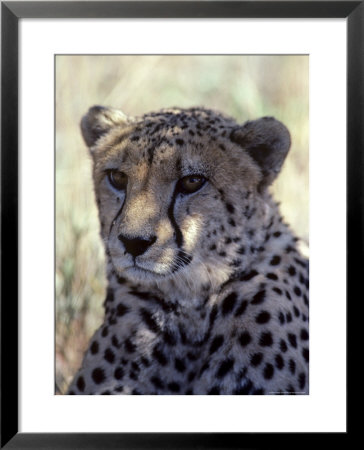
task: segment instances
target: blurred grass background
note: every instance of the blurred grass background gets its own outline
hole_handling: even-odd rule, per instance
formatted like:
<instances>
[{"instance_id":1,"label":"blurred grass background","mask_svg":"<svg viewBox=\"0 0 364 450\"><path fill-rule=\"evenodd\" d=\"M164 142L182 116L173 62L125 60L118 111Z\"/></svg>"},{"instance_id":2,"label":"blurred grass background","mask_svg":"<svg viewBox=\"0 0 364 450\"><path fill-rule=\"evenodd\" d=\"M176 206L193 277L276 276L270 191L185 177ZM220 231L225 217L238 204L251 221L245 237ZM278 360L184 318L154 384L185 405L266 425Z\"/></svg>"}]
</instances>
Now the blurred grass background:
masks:
<instances>
[{"instance_id":1,"label":"blurred grass background","mask_svg":"<svg viewBox=\"0 0 364 450\"><path fill-rule=\"evenodd\" d=\"M97 104L119 108L127 114L138 115L165 107L176 106L184 107L203 106L220 110L242 122L262 116L273 116L285 123L291 132L292 147L281 174L272 189L277 200L281 202L282 213L297 235L308 242L308 111L308 56L100 56L58 55L56 61L56 319L56 391L63 393L81 362L83 353L94 330L101 324L106 283L104 271L104 254L100 239L97 212L92 185L91 160L82 139L79 127L80 119L90 106Z\"/></svg>"}]
</instances>

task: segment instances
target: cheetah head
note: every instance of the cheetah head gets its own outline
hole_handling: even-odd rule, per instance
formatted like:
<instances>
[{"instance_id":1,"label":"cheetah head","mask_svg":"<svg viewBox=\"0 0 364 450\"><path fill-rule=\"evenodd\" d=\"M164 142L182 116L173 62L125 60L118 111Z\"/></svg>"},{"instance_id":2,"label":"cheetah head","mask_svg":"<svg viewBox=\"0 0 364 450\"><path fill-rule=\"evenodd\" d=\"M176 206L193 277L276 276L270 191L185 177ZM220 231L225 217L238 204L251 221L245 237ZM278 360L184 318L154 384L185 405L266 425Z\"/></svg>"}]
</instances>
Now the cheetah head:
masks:
<instances>
[{"instance_id":1,"label":"cheetah head","mask_svg":"<svg viewBox=\"0 0 364 450\"><path fill-rule=\"evenodd\" d=\"M228 276L235 267L244 265L249 256L250 240L259 240L259 228L266 213L266 189L279 172L290 146L290 136L285 126L273 118L264 118L239 125L233 120L215 112L201 108L163 110L136 118L128 117L118 110L94 105L83 118L81 124L82 133L93 159L94 183L101 225L101 232L108 256L117 274L135 281L156 281L184 274L188 277L199 276L203 270L208 279Z\"/></svg>"}]
</instances>

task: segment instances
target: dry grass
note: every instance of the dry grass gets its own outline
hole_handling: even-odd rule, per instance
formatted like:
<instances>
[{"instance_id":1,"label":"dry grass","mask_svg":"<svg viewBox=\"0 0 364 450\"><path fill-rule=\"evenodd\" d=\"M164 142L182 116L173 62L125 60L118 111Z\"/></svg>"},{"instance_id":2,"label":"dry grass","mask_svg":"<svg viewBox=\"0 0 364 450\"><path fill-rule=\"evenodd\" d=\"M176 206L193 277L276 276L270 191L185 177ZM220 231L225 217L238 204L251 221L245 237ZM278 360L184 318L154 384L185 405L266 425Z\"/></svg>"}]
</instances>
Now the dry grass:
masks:
<instances>
[{"instance_id":1,"label":"dry grass","mask_svg":"<svg viewBox=\"0 0 364 450\"><path fill-rule=\"evenodd\" d=\"M89 107L96 104L118 107L128 114L135 115L169 106L203 106L220 110L242 122L265 115L274 116L285 123L291 131L293 145L281 175L273 187L276 198L282 202L282 212L298 236L308 241L308 57L304 56L57 56L56 61L56 381L59 391L63 392L80 363L83 352L92 333L102 321L102 304L105 290L104 255L99 236L99 228L92 184L91 162L79 131L79 120Z\"/></svg>"}]
</instances>

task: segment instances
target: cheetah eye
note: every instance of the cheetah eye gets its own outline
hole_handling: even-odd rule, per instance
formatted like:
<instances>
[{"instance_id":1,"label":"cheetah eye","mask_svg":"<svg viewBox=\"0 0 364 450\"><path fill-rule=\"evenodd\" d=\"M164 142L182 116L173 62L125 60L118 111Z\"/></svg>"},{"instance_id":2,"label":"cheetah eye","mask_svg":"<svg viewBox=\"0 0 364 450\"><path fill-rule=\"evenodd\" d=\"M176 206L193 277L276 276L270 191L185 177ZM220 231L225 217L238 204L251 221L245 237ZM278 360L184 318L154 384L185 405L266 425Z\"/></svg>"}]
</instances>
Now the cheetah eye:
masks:
<instances>
[{"instance_id":1,"label":"cheetah eye","mask_svg":"<svg viewBox=\"0 0 364 450\"><path fill-rule=\"evenodd\" d=\"M178 184L178 188L180 192L186 194L190 194L195 192L201 188L205 183L207 181L206 178L200 175L188 175L190 176L186 176L179 180Z\"/></svg>"},{"instance_id":2,"label":"cheetah eye","mask_svg":"<svg viewBox=\"0 0 364 450\"><path fill-rule=\"evenodd\" d=\"M119 171L115 169L112 169L107 171L107 175L110 183L115 189L120 190L125 190L128 182L128 178L127 175L123 172Z\"/></svg>"}]
</instances>

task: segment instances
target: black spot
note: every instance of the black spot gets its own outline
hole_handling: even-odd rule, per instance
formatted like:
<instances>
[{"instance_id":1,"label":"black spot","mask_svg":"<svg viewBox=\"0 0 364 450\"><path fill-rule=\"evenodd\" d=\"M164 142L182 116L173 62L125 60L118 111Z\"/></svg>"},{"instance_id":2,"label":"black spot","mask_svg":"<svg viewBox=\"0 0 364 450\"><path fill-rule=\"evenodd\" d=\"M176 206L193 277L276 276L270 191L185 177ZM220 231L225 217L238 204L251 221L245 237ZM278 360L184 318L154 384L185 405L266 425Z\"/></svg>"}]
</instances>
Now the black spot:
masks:
<instances>
[{"instance_id":1,"label":"black spot","mask_svg":"<svg viewBox=\"0 0 364 450\"><path fill-rule=\"evenodd\" d=\"M216 319L218 313L218 309L216 303L211 310L209 318L209 323L211 328L212 327Z\"/></svg>"},{"instance_id":2,"label":"black spot","mask_svg":"<svg viewBox=\"0 0 364 450\"><path fill-rule=\"evenodd\" d=\"M278 316L280 324L283 325L285 322L285 317L283 313L281 311Z\"/></svg>"},{"instance_id":3,"label":"black spot","mask_svg":"<svg viewBox=\"0 0 364 450\"><path fill-rule=\"evenodd\" d=\"M196 375L196 371L190 371L188 374L188 381L191 382L195 379Z\"/></svg>"},{"instance_id":4,"label":"black spot","mask_svg":"<svg viewBox=\"0 0 364 450\"><path fill-rule=\"evenodd\" d=\"M272 346L273 342L272 335L270 332L263 332L260 337L259 342L260 345L264 347L268 346Z\"/></svg>"},{"instance_id":5,"label":"black spot","mask_svg":"<svg viewBox=\"0 0 364 450\"><path fill-rule=\"evenodd\" d=\"M289 333L287 334L290 345L294 348L297 348L297 339L295 334Z\"/></svg>"},{"instance_id":6,"label":"black spot","mask_svg":"<svg viewBox=\"0 0 364 450\"><path fill-rule=\"evenodd\" d=\"M105 379L105 375L103 369L99 368L95 368L92 372L91 376L93 380L96 384L101 384Z\"/></svg>"},{"instance_id":7,"label":"black spot","mask_svg":"<svg viewBox=\"0 0 364 450\"><path fill-rule=\"evenodd\" d=\"M286 390L289 394L294 395L296 394L295 391L294 387L291 385L289 385Z\"/></svg>"},{"instance_id":8,"label":"black spot","mask_svg":"<svg viewBox=\"0 0 364 450\"><path fill-rule=\"evenodd\" d=\"M182 139L176 139L176 143L181 146L184 144L184 140Z\"/></svg>"},{"instance_id":9,"label":"black spot","mask_svg":"<svg viewBox=\"0 0 364 450\"><path fill-rule=\"evenodd\" d=\"M110 391L108 390L106 390L102 392L101 395L111 395Z\"/></svg>"},{"instance_id":10,"label":"black spot","mask_svg":"<svg viewBox=\"0 0 364 450\"><path fill-rule=\"evenodd\" d=\"M125 349L126 349L128 353L134 353L136 349L135 343L134 345L130 340L131 339L126 339L124 343L125 347Z\"/></svg>"},{"instance_id":11,"label":"black spot","mask_svg":"<svg viewBox=\"0 0 364 450\"><path fill-rule=\"evenodd\" d=\"M280 371L284 366L284 361L283 357L280 354L276 354L275 358L275 362L276 366Z\"/></svg>"},{"instance_id":12,"label":"black spot","mask_svg":"<svg viewBox=\"0 0 364 450\"><path fill-rule=\"evenodd\" d=\"M122 284L121 285L126 283L127 279L126 281L126 278L119 276L116 274L115 274L118 284Z\"/></svg>"},{"instance_id":13,"label":"black spot","mask_svg":"<svg viewBox=\"0 0 364 450\"><path fill-rule=\"evenodd\" d=\"M291 296L289 292L287 290L285 293L288 300L291 300Z\"/></svg>"},{"instance_id":14,"label":"black spot","mask_svg":"<svg viewBox=\"0 0 364 450\"><path fill-rule=\"evenodd\" d=\"M234 292L233 292L227 296L222 302L222 313L224 317L226 315L232 311L236 303L237 298L237 294Z\"/></svg>"},{"instance_id":15,"label":"black spot","mask_svg":"<svg viewBox=\"0 0 364 450\"><path fill-rule=\"evenodd\" d=\"M151 300L155 299L155 297L151 295L151 294L147 292L143 292L132 289L128 291L128 293L139 298L143 300Z\"/></svg>"},{"instance_id":16,"label":"black spot","mask_svg":"<svg viewBox=\"0 0 364 450\"><path fill-rule=\"evenodd\" d=\"M299 277L299 282L303 285L308 289L309 285L309 280L308 280L305 278L304 277L301 273Z\"/></svg>"},{"instance_id":17,"label":"black spot","mask_svg":"<svg viewBox=\"0 0 364 450\"><path fill-rule=\"evenodd\" d=\"M303 348L302 350L302 354L306 362L309 362L309 352L308 348Z\"/></svg>"},{"instance_id":18,"label":"black spot","mask_svg":"<svg viewBox=\"0 0 364 450\"><path fill-rule=\"evenodd\" d=\"M270 314L266 311L262 311L256 316L255 321L259 324L264 324L268 322L269 322L270 318L271 318Z\"/></svg>"},{"instance_id":19,"label":"black spot","mask_svg":"<svg viewBox=\"0 0 364 450\"><path fill-rule=\"evenodd\" d=\"M274 373L274 368L272 364L268 363L267 363L264 368L263 375L265 379L271 379L273 377Z\"/></svg>"},{"instance_id":20,"label":"black spot","mask_svg":"<svg viewBox=\"0 0 364 450\"><path fill-rule=\"evenodd\" d=\"M144 308L141 308L140 311L140 315L142 319L149 329L150 330L155 333L157 333L160 331L160 327L159 326L153 317L150 311Z\"/></svg>"},{"instance_id":21,"label":"black spot","mask_svg":"<svg viewBox=\"0 0 364 450\"><path fill-rule=\"evenodd\" d=\"M149 367L150 366L150 362L147 358L143 357L142 357L140 361L141 361L141 362L145 367Z\"/></svg>"},{"instance_id":22,"label":"black spot","mask_svg":"<svg viewBox=\"0 0 364 450\"><path fill-rule=\"evenodd\" d=\"M255 234L255 230L248 230L248 232L247 232L250 239L251 239L253 238Z\"/></svg>"},{"instance_id":23,"label":"black spot","mask_svg":"<svg viewBox=\"0 0 364 450\"><path fill-rule=\"evenodd\" d=\"M254 395L263 395L265 391L263 390L265 389L259 388L257 389L256 389L251 393Z\"/></svg>"},{"instance_id":24,"label":"black spot","mask_svg":"<svg viewBox=\"0 0 364 450\"><path fill-rule=\"evenodd\" d=\"M112 302L114 301L114 293L113 289L109 288L107 290L107 295L105 301L105 303Z\"/></svg>"},{"instance_id":25,"label":"black spot","mask_svg":"<svg viewBox=\"0 0 364 450\"><path fill-rule=\"evenodd\" d=\"M229 203L226 203L226 208L229 213L232 214L235 212L235 209L233 205Z\"/></svg>"},{"instance_id":26,"label":"black spot","mask_svg":"<svg viewBox=\"0 0 364 450\"><path fill-rule=\"evenodd\" d=\"M301 296L302 294L302 293L301 289L297 286L294 287L294 292L297 296Z\"/></svg>"},{"instance_id":27,"label":"black spot","mask_svg":"<svg viewBox=\"0 0 364 450\"><path fill-rule=\"evenodd\" d=\"M309 304L308 298L307 297L305 293L303 296L303 299L306 306L310 305Z\"/></svg>"},{"instance_id":28,"label":"black spot","mask_svg":"<svg viewBox=\"0 0 364 450\"><path fill-rule=\"evenodd\" d=\"M235 227L236 225L236 224L234 220L235 219L230 218L228 221L229 225L232 225L230 226Z\"/></svg>"},{"instance_id":29,"label":"black spot","mask_svg":"<svg viewBox=\"0 0 364 450\"><path fill-rule=\"evenodd\" d=\"M108 323L111 325L113 325L117 323L117 321L113 316L108 318Z\"/></svg>"},{"instance_id":30,"label":"black spot","mask_svg":"<svg viewBox=\"0 0 364 450\"><path fill-rule=\"evenodd\" d=\"M235 317L237 317L243 315L245 311L248 304L249 303L245 300L243 300L240 305L237 309L235 313Z\"/></svg>"},{"instance_id":31,"label":"black spot","mask_svg":"<svg viewBox=\"0 0 364 450\"><path fill-rule=\"evenodd\" d=\"M185 393L185 395L193 395L193 389L187 389Z\"/></svg>"},{"instance_id":32,"label":"black spot","mask_svg":"<svg viewBox=\"0 0 364 450\"><path fill-rule=\"evenodd\" d=\"M266 277L272 280L276 280L274 281L278 280L278 276L276 274L272 273L269 273L265 276L268 276Z\"/></svg>"},{"instance_id":33,"label":"black spot","mask_svg":"<svg viewBox=\"0 0 364 450\"><path fill-rule=\"evenodd\" d=\"M250 361L252 366L256 367L262 362L263 358L263 354L260 352L259 352L252 355Z\"/></svg>"},{"instance_id":34,"label":"black spot","mask_svg":"<svg viewBox=\"0 0 364 450\"><path fill-rule=\"evenodd\" d=\"M114 390L114 391L119 393L123 391L123 387L124 386L121 385L117 386Z\"/></svg>"},{"instance_id":35,"label":"black spot","mask_svg":"<svg viewBox=\"0 0 364 450\"><path fill-rule=\"evenodd\" d=\"M99 347L99 345L97 341L93 341L90 347L91 354L95 354L98 353Z\"/></svg>"},{"instance_id":36,"label":"black spot","mask_svg":"<svg viewBox=\"0 0 364 450\"><path fill-rule=\"evenodd\" d=\"M183 325L181 324L179 324L179 332L181 341L183 345L185 345L187 341L187 337L185 329Z\"/></svg>"},{"instance_id":37,"label":"black spot","mask_svg":"<svg viewBox=\"0 0 364 450\"><path fill-rule=\"evenodd\" d=\"M165 366L167 363L167 359L163 352L156 346L155 346L153 350L153 357L163 366Z\"/></svg>"},{"instance_id":38,"label":"black spot","mask_svg":"<svg viewBox=\"0 0 364 450\"><path fill-rule=\"evenodd\" d=\"M281 339L280 342L280 348L283 353L285 353L288 349L287 345L285 341L286 340Z\"/></svg>"},{"instance_id":39,"label":"black spot","mask_svg":"<svg viewBox=\"0 0 364 450\"><path fill-rule=\"evenodd\" d=\"M121 303L120 302L117 306L116 311L117 316L122 316L128 312L129 310L129 308L123 304Z\"/></svg>"},{"instance_id":40,"label":"black spot","mask_svg":"<svg viewBox=\"0 0 364 450\"><path fill-rule=\"evenodd\" d=\"M156 376L152 376L150 379L150 380L155 387L159 389L163 389L164 388L164 384L160 378L161 377Z\"/></svg>"},{"instance_id":41,"label":"black spot","mask_svg":"<svg viewBox=\"0 0 364 450\"><path fill-rule=\"evenodd\" d=\"M171 392L175 392L176 393L180 391L180 385L178 383L174 382L170 382L167 386L168 388Z\"/></svg>"},{"instance_id":42,"label":"black spot","mask_svg":"<svg viewBox=\"0 0 364 450\"><path fill-rule=\"evenodd\" d=\"M304 388L306 382L306 378L305 373L301 372L299 375L298 380L299 384L299 388L302 389Z\"/></svg>"},{"instance_id":43,"label":"black spot","mask_svg":"<svg viewBox=\"0 0 364 450\"><path fill-rule=\"evenodd\" d=\"M77 388L82 392L84 391L85 387L85 382L83 376L79 376L77 380Z\"/></svg>"},{"instance_id":44,"label":"black spot","mask_svg":"<svg viewBox=\"0 0 364 450\"><path fill-rule=\"evenodd\" d=\"M295 267L291 265L288 269L288 271L289 275L294 276L296 275L296 271Z\"/></svg>"},{"instance_id":45,"label":"black spot","mask_svg":"<svg viewBox=\"0 0 364 450\"><path fill-rule=\"evenodd\" d=\"M106 325L102 330L101 335L102 337L106 337L108 334L108 328Z\"/></svg>"},{"instance_id":46,"label":"black spot","mask_svg":"<svg viewBox=\"0 0 364 450\"><path fill-rule=\"evenodd\" d=\"M255 277L259 273L255 270L252 270L252 271L246 274L242 274L239 278L240 281L248 281Z\"/></svg>"},{"instance_id":47,"label":"black spot","mask_svg":"<svg viewBox=\"0 0 364 450\"><path fill-rule=\"evenodd\" d=\"M224 337L221 335L217 335L212 341L210 347L210 354L212 354L220 348L224 341Z\"/></svg>"},{"instance_id":48,"label":"black spot","mask_svg":"<svg viewBox=\"0 0 364 450\"><path fill-rule=\"evenodd\" d=\"M242 347L244 347L248 345L250 343L252 339L250 335L246 330L245 332L241 333L239 337L239 342Z\"/></svg>"},{"instance_id":49,"label":"black spot","mask_svg":"<svg viewBox=\"0 0 364 450\"><path fill-rule=\"evenodd\" d=\"M292 321L292 316L290 312L289 311L286 315L286 317L287 323L293 322Z\"/></svg>"},{"instance_id":50,"label":"black spot","mask_svg":"<svg viewBox=\"0 0 364 450\"><path fill-rule=\"evenodd\" d=\"M186 366L184 361L182 359L178 358L176 358L175 361L175 366L176 370L180 372L184 372L186 370Z\"/></svg>"},{"instance_id":51,"label":"black spot","mask_svg":"<svg viewBox=\"0 0 364 450\"><path fill-rule=\"evenodd\" d=\"M220 388L217 386L215 386L211 388L207 393L209 395L219 395L220 393Z\"/></svg>"},{"instance_id":52,"label":"black spot","mask_svg":"<svg viewBox=\"0 0 364 450\"><path fill-rule=\"evenodd\" d=\"M293 247L289 245L285 248L285 252L289 254L289 253L296 252L296 249Z\"/></svg>"},{"instance_id":53,"label":"black spot","mask_svg":"<svg viewBox=\"0 0 364 450\"><path fill-rule=\"evenodd\" d=\"M275 233L274 231L273 236L276 238L280 237L282 233L278 231L276 232Z\"/></svg>"},{"instance_id":54,"label":"black spot","mask_svg":"<svg viewBox=\"0 0 364 450\"><path fill-rule=\"evenodd\" d=\"M118 380L122 379L124 375L124 371L123 371L122 367L119 367L115 369L114 374L114 378Z\"/></svg>"},{"instance_id":55,"label":"black spot","mask_svg":"<svg viewBox=\"0 0 364 450\"><path fill-rule=\"evenodd\" d=\"M226 359L227 360L222 361L216 374L217 377L220 378L224 377L233 367L234 365L234 359L230 358Z\"/></svg>"},{"instance_id":56,"label":"black spot","mask_svg":"<svg viewBox=\"0 0 364 450\"><path fill-rule=\"evenodd\" d=\"M301 340L308 340L309 338L309 337L308 333L306 329L301 329L301 335L300 333Z\"/></svg>"},{"instance_id":57,"label":"black spot","mask_svg":"<svg viewBox=\"0 0 364 450\"><path fill-rule=\"evenodd\" d=\"M296 369L296 364L294 360L290 359L288 363L289 369L292 374L294 374Z\"/></svg>"},{"instance_id":58,"label":"black spot","mask_svg":"<svg viewBox=\"0 0 364 450\"><path fill-rule=\"evenodd\" d=\"M165 343L171 346L172 346L176 345L177 341L175 335L170 332L171 331L166 330L163 334L163 339Z\"/></svg>"},{"instance_id":59,"label":"black spot","mask_svg":"<svg viewBox=\"0 0 364 450\"><path fill-rule=\"evenodd\" d=\"M229 263L229 266L234 267L239 267L241 265L242 261L238 259L237 260L233 260L233 261Z\"/></svg>"},{"instance_id":60,"label":"black spot","mask_svg":"<svg viewBox=\"0 0 364 450\"><path fill-rule=\"evenodd\" d=\"M303 268L306 268L307 266L307 262L305 261L301 261L300 259L296 258L294 258L295 262Z\"/></svg>"},{"instance_id":61,"label":"black spot","mask_svg":"<svg viewBox=\"0 0 364 450\"><path fill-rule=\"evenodd\" d=\"M270 262L270 265L274 266L279 265L279 264L281 260L281 259L278 255L274 255Z\"/></svg>"},{"instance_id":62,"label":"black spot","mask_svg":"<svg viewBox=\"0 0 364 450\"><path fill-rule=\"evenodd\" d=\"M245 254L246 252L246 248L243 246L241 246L237 251L237 253L241 254Z\"/></svg>"},{"instance_id":63,"label":"black spot","mask_svg":"<svg viewBox=\"0 0 364 450\"><path fill-rule=\"evenodd\" d=\"M189 352L187 354L187 358L191 361L196 361L199 357L199 355L195 353Z\"/></svg>"},{"instance_id":64,"label":"black spot","mask_svg":"<svg viewBox=\"0 0 364 450\"><path fill-rule=\"evenodd\" d=\"M113 351L109 348L107 348L104 353L104 359L111 364L113 363L115 359L115 355Z\"/></svg>"},{"instance_id":65,"label":"black spot","mask_svg":"<svg viewBox=\"0 0 364 450\"><path fill-rule=\"evenodd\" d=\"M132 391L132 395L141 395L140 391L136 390L138 389L133 389Z\"/></svg>"},{"instance_id":66,"label":"black spot","mask_svg":"<svg viewBox=\"0 0 364 450\"><path fill-rule=\"evenodd\" d=\"M238 388L234 390L234 394L237 395L245 395L249 394L254 386L253 385L252 381L249 379L247 379L245 384L241 387Z\"/></svg>"},{"instance_id":67,"label":"black spot","mask_svg":"<svg viewBox=\"0 0 364 450\"><path fill-rule=\"evenodd\" d=\"M114 335L113 334L111 341L113 346L117 348L120 348L120 344L116 336Z\"/></svg>"},{"instance_id":68,"label":"black spot","mask_svg":"<svg viewBox=\"0 0 364 450\"><path fill-rule=\"evenodd\" d=\"M217 250L216 249L216 245L214 244L210 246L209 249L211 251Z\"/></svg>"},{"instance_id":69,"label":"black spot","mask_svg":"<svg viewBox=\"0 0 364 450\"><path fill-rule=\"evenodd\" d=\"M294 315L297 317L301 316L300 315L299 309L295 306L293 308Z\"/></svg>"},{"instance_id":70,"label":"black spot","mask_svg":"<svg viewBox=\"0 0 364 450\"><path fill-rule=\"evenodd\" d=\"M282 295L282 290L277 287L274 287L272 290L277 293L277 294Z\"/></svg>"},{"instance_id":71,"label":"black spot","mask_svg":"<svg viewBox=\"0 0 364 450\"><path fill-rule=\"evenodd\" d=\"M265 298L266 292L265 290L262 290L260 291L254 295L253 300L252 299L251 304L260 304L264 302Z\"/></svg>"},{"instance_id":72,"label":"black spot","mask_svg":"<svg viewBox=\"0 0 364 450\"><path fill-rule=\"evenodd\" d=\"M242 367L239 371L237 375L237 378L239 381L246 377L246 376L248 369L247 367Z\"/></svg>"},{"instance_id":73,"label":"black spot","mask_svg":"<svg viewBox=\"0 0 364 450\"><path fill-rule=\"evenodd\" d=\"M200 378L201 376L204 372L205 371L209 368L209 362L205 362L201 368L199 374Z\"/></svg>"}]
</instances>

